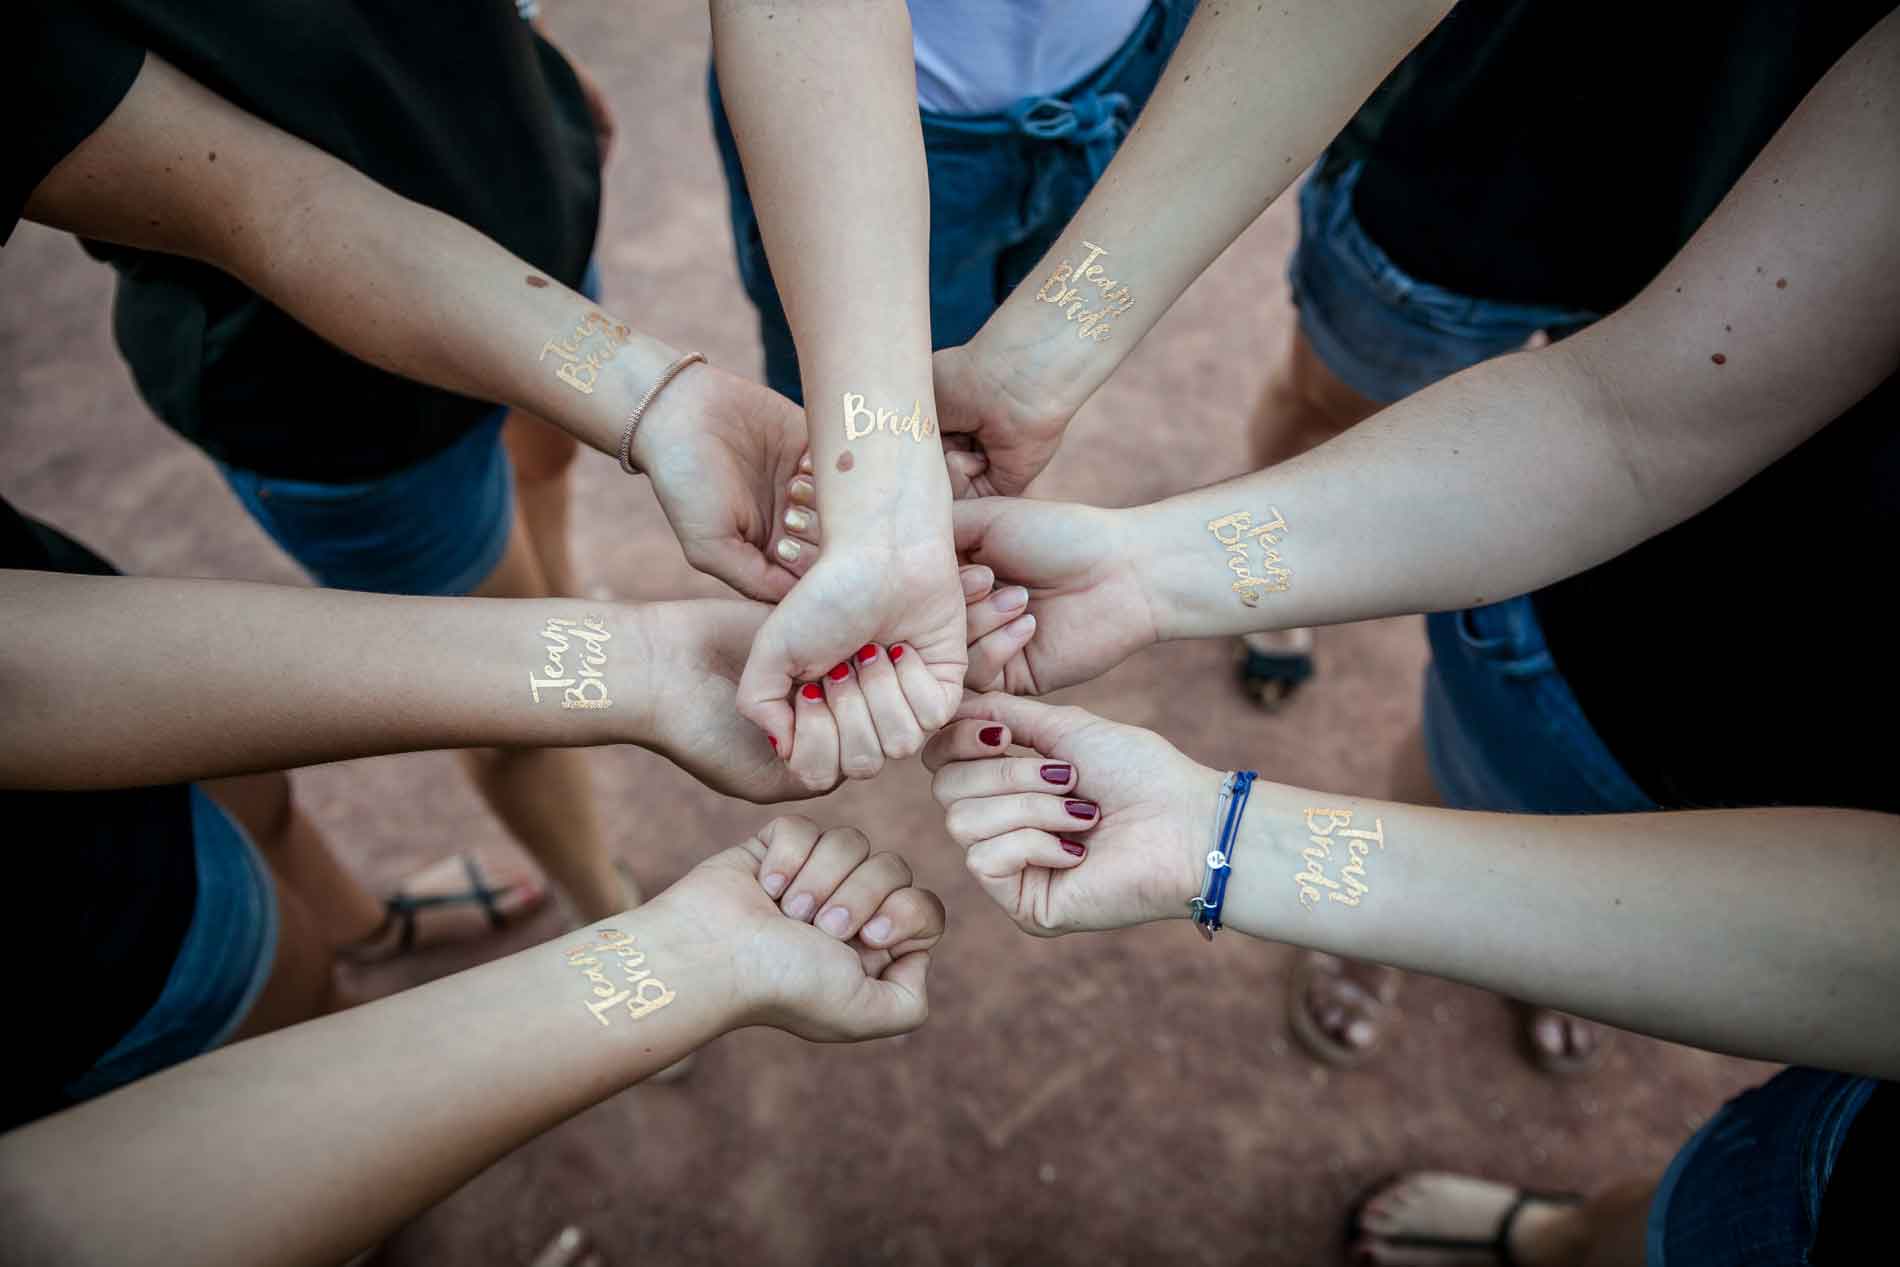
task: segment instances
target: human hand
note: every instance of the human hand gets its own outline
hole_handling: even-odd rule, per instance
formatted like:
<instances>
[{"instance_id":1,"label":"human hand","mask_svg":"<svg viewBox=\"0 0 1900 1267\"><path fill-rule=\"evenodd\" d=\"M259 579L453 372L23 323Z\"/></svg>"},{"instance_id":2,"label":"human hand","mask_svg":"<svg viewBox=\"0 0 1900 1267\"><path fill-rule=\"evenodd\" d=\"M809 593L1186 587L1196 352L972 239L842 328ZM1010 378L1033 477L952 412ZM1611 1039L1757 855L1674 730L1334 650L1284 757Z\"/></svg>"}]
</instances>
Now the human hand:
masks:
<instances>
[{"instance_id":1,"label":"human hand","mask_svg":"<svg viewBox=\"0 0 1900 1267\"><path fill-rule=\"evenodd\" d=\"M953 487L958 497L1017 496L1047 464L1060 444L1073 411L1043 403L1034 389L1019 375L1001 370L986 361L974 343L940 350L933 355L934 388Z\"/></svg>"},{"instance_id":2,"label":"human hand","mask_svg":"<svg viewBox=\"0 0 1900 1267\"><path fill-rule=\"evenodd\" d=\"M966 865L986 893L1026 932L1043 937L1187 916L1188 902L1199 890L1222 774L1193 762L1152 732L1100 719L1082 710L994 694L965 697L957 721L934 736L924 751L925 765L937 773L932 792L945 809L947 831L966 851ZM1006 756L1010 742L1032 750L1029 756Z\"/></svg>"},{"instance_id":3,"label":"human hand","mask_svg":"<svg viewBox=\"0 0 1900 1267\"><path fill-rule=\"evenodd\" d=\"M739 685L739 712L767 733L771 745L787 758L795 752L796 727L807 719L808 690L799 687L796 701L788 697L801 681L822 682L834 710L863 710L872 718L881 744L878 757L846 761L847 772L858 778L876 773L884 758L901 759L918 752L927 736L954 715L968 661L964 619L965 599L950 541L926 539L896 544L828 541L822 556L768 617L753 643ZM862 688L861 701L849 697L853 687Z\"/></svg>"},{"instance_id":4,"label":"human hand","mask_svg":"<svg viewBox=\"0 0 1900 1267\"><path fill-rule=\"evenodd\" d=\"M945 909L935 893L913 886L911 869L896 853L872 853L864 834L850 827L823 831L803 817L781 817L767 824L757 835L706 860L640 910L639 916L657 927L654 943L673 946L694 963L718 965L706 974L730 992L722 1012L731 1028L763 1023L813 1041L857 1041L916 1029L927 1018L926 979L930 953L944 932Z\"/></svg>"},{"instance_id":5,"label":"human hand","mask_svg":"<svg viewBox=\"0 0 1900 1267\"><path fill-rule=\"evenodd\" d=\"M805 412L777 392L703 363L688 367L656 398L636 433L631 455L634 465L646 474L689 563L749 597L769 602L781 601L818 556L818 531L809 475L800 478L798 464L806 446Z\"/></svg>"},{"instance_id":6,"label":"human hand","mask_svg":"<svg viewBox=\"0 0 1900 1267\"><path fill-rule=\"evenodd\" d=\"M995 592L972 603L966 613L971 660L965 685L974 690L1004 690L1013 694L1038 695L1099 676L1137 650L1157 642L1157 627L1141 572L1143 558L1127 513L1074 504L1022 499L995 498L959 501L953 507L958 552L968 561L992 569L998 583Z\"/></svg>"}]
</instances>

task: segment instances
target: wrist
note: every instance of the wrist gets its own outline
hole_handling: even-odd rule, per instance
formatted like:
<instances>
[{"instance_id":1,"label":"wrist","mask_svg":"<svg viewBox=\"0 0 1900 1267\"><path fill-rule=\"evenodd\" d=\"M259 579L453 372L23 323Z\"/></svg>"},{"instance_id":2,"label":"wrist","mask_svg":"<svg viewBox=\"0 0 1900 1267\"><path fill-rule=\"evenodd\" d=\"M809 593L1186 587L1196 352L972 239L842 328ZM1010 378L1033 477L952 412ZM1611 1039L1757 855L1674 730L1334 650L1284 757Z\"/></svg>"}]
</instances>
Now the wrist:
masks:
<instances>
[{"instance_id":1,"label":"wrist","mask_svg":"<svg viewBox=\"0 0 1900 1267\"><path fill-rule=\"evenodd\" d=\"M1039 432L1061 431L1112 371L1120 358L1097 345L1078 340L1064 322L1045 322L1033 295L1020 287L966 345L972 369L990 384L999 398L1011 406L1011 423Z\"/></svg>"},{"instance_id":2,"label":"wrist","mask_svg":"<svg viewBox=\"0 0 1900 1267\"><path fill-rule=\"evenodd\" d=\"M1215 841L1220 793L1228 772L1192 763L1176 783L1177 819L1183 826L1177 838L1169 844L1168 856L1162 860L1162 919L1188 919L1193 914L1189 903L1202 892L1206 874L1206 858Z\"/></svg>"},{"instance_id":3,"label":"wrist","mask_svg":"<svg viewBox=\"0 0 1900 1267\"><path fill-rule=\"evenodd\" d=\"M683 908L670 890L637 908L580 930L560 943L572 964L575 949L594 947L611 993L590 1003L608 1018L610 1032L626 1029L654 1068L639 1071L641 1076L671 1063L725 1033L745 1025L751 1008L730 947L698 913ZM633 954L614 956L600 951L626 945Z\"/></svg>"}]
</instances>

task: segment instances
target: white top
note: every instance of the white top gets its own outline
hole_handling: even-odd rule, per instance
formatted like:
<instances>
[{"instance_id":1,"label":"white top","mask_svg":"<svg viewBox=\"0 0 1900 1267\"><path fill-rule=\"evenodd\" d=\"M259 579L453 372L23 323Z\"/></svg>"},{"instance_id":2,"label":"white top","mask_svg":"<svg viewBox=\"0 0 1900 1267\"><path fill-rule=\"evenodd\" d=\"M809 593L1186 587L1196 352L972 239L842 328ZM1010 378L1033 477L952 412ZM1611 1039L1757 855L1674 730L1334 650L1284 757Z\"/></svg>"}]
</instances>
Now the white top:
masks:
<instances>
[{"instance_id":1,"label":"white top","mask_svg":"<svg viewBox=\"0 0 1900 1267\"><path fill-rule=\"evenodd\" d=\"M998 112L1026 96L1054 93L1071 86L1107 61L1126 41L1149 7L1148 0L908 0L913 31L919 104L927 109L944 114L978 114Z\"/></svg>"}]
</instances>

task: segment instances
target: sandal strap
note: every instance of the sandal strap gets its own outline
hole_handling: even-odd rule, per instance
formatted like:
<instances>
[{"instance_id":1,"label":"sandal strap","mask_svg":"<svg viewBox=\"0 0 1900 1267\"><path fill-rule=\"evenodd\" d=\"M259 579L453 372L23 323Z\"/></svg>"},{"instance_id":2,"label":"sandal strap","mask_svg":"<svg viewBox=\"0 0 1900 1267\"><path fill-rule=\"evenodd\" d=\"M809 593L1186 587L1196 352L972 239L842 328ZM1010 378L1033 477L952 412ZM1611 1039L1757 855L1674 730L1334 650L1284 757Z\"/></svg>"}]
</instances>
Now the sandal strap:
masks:
<instances>
[{"instance_id":1,"label":"sandal strap","mask_svg":"<svg viewBox=\"0 0 1900 1267\"><path fill-rule=\"evenodd\" d=\"M1577 1205L1583 1200L1578 1194L1521 1188L1499 1221L1491 1245L1502 1267L1520 1267L1509 1246L1510 1236L1519 1215L1529 1204Z\"/></svg>"},{"instance_id":2,"label":"sandal strap","mask_svg":"<svg viewBox=\"0 0 1900 1267\"><path fill-rule=\"evenodd\" d=\"M470 888L462 892L414 896L398 892L383 899L384 918L375 930L354 944L360 948L380 944L393 926L400 929L394 954L383 958L405 955L415 948L417 937L417 912L445 906L476 904L481 906L492 928L498 930L507 926L507 919L500 909L497 900L513 892L520 886L512 883L498 887L490 887L473 854L460 855ZM379 956L354 956L365 962L377 962Z\"/></svg>"}]
</instances>

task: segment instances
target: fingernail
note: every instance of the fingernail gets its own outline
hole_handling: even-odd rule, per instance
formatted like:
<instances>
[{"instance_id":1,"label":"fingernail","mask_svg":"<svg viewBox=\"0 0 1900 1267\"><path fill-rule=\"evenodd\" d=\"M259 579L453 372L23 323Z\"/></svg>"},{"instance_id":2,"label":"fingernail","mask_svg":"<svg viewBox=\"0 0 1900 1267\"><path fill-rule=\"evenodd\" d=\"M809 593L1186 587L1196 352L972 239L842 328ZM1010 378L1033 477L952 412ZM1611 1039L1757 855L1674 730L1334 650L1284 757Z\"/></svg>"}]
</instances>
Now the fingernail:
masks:
<instances>
[{"instance_id":1,"label":"fingernail","mask_svg":"<svg viewBox=\"0 0 1900 1267\"><path fill-rule=\"evenodd\" d=\"M878 654L878 649L875 643L866 643L857 653L857 660L861 663L868 663L876 659Z\"/></svg>"},{"instance_id":2,"label":"fingernail","mask_svg":"<svg viewBox=\"0 0 1900 1267\"><path fill-rule=\"evenodd\" d=\"M840 663L827 673L828 678L835 683L843 681L849 674L849 666L845 663Z\"/></svg>"},{"instance_id":3,"label":"fingernail","mask_svg":"<svg viewBox=\"0 0 1900 1267\"><path fill-rule=\"evenodd\" d=\"M1075 800L1065 801L1065 808L1070 815L1076 818L1086 820L1092 820L1097 817L1098 809L1094 804L1085 801Z\"/></svg>"},{"instance_id":4,"label":"fingernail","mask_svg":"<svg viewBox=\"0 0 1900 1267\"><path fill-rule=\"evenodd\" d=\"M776 753L779 749L779 743L775 736L768 735L768 740L772 748Z\"/></svg>"},{"instance_id":5,"label":"fingernail","mask_svg":"<svg viewBox=\"0 0 1900 1267\"><path fill-rule=\"evenodd\" d=\"M1069 782L1072 772L1071 766L1064 764L1046 764L1041 767L1041 777L1047 782L1058 785L1063 785Z\"/></svg>"},{"instance_id":6,"label":"fingernail","mask_svg":"<svg viewBox=\"0 0 1900 1267\"><path fill-rule=\"evenodd\" d=\"M577 1227L569 1226L562 1231L558 1238L559 1248L565 1251L571 1251L579 1247L581 1239L581 1233Z\"/></svg>"},{"instance_id":7,"label":"fingernail","mask_svg":"<svg viewBox=\"0 0 1900 1267\"><path fill-rule=\"evenodd\" d=\"M775 551L778 558L784 563L795 563L801 555L801 547L799 543L788 538L781 538L777 544Z\"/></svg>"},{"instance_id":8,"label":"fingernail","mask_svg":"<svg viewBox=\"0 0 1900 1267\"><path fill-rule=\"evenodd\" d=\"M842 937L849 925L849 912L844 908L834 906L826 909L818 918L817 924L820 928L834 936Z\"/></svg>"},{"instance_id":9,"label":"fingernail","mask_svg":"<svg viewBox=\"0 0 1900 1267\"><path fill-rule=\"evenodd\" d=\"M799 507L794 506L787 508L783 517L785 528L795 532L804 532L809 528L813 518L811 512Z\"/></svg>"},{"instance_id":10,"label":"fingernail","mask_svg":"<svg viewBox=\"0 0 1900 1267\"><path fill-rule=\"evenodd\" d=\"M1059 838L1059 842L1064 851L1072 856L1081 857L1086 854L1086 846L1081 842L1065 838Z\"/></svg>"},{"instance_id":11,"label":"fingernail","mask_svg":"<svg viewBox=\"0 0 1900 1267\"><path fill-rule=\"evenodd\" d=\"M1020 586L1010 586L997 591L990 600L998 612L1010 612L1019 610L1026 606L1029 596L1027 589Z\"/></svg>"},{"instance_id":12,"label":"fingernail","mask_svg":"<svg viewBox=\"0 0 1900 1267\"><path fill-rule=\"evenodd\" d=\"M807 683L801 687L801 696L808 701L819 701L824 696L821 687L815 683Z\"/></svg>"},{"instance_id":13,"label":"fingernail","mask_svg":"<svg viewBox=\"0 0 1900 1267\"><path fill-rule=\"evenodd\" d=\"M769 894L776 898L786 886L787 878L784 874L774 872L763 876L762 885Z\"/></svg>"},{"instance_id":14,"label":"fingernail","mask_svg":"<svg viewBox=\"0 0 1900 1267\"><path fill-rule=\"evenodd\" d=\"M815 904L815 899L808 893L801 893L790 898L783 908L786 915L794 919L803 919L810 914Z\"/></svg>"},{"instance_id":15,"label":"fingernail","mask_svg":"<svg viewBox=\"0 0 1900 1267\"><path fill-rule=\"evenodd\" d=\"M808 450L800 458L797 469L801 472L809 474L814 470L814 464L812 456Z\"/></svg>"},{"instance_id":16,"label":"fingernail","mask_svg":"<svg viewBox=\"0 0 1900 1267\"><path fill-rule=\"evenodd\" d=\"M988 746L999 746L1003 743L1004 729L1001 725L982 728L979 736L982 743Z\"/></svg>"},{"instance_id":17,"label":"fingernail","mask_svg":"<svg viewBox=\"0 0 1900 1267\"><path fill-rule=\"evenodd\" d=\"M900 644L896 644L891 647L889 652L890 658L893 662L900 660L904 654L904 647Z\"/></svg>"},{"instance_id":18,"label":"fingernail","mask_svg":"<svg viewBox=\"0 0 1900 1267\"><path fill-rule=\"evenodd\" d=\"M802 500L809 500L815 495L815 485L812 479L806 476L800 476L792 481L789 487L790 494L795 498Z\"/></svg>"},{"instance_id":19,"label":"fingernail","mask_svg":"<svg viewBox=\"0 0 1900 1267\"><path fill-rule=\"evenodd\" d=\"M864 940L871 943L882 943L890 937L892 930L892 924L888 917L878 916L864 926L861 935Z\"/></svg>"}]
</instances>

